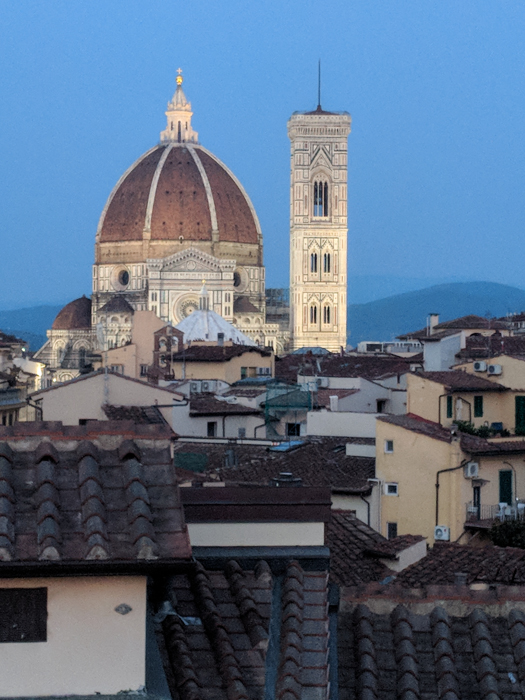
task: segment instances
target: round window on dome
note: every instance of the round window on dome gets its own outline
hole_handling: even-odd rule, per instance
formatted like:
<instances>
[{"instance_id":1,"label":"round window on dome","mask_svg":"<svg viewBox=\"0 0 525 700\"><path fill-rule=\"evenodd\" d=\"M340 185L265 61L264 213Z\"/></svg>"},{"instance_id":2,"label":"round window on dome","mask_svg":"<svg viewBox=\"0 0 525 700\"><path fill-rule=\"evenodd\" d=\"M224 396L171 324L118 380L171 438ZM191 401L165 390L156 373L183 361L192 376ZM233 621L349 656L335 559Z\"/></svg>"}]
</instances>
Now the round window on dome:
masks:
<instances>
[{"instance_id":1,"label":"round window on dome","mask_svg":"<svg viewBox=\"0 0 525 700\"><path fill-rule=\"evenodd\" d=\"M129 272L126 270L122 270L119 272L118 279L119 283L123 286L127 286L129 283Z\"/></svg>"}]
</instances>

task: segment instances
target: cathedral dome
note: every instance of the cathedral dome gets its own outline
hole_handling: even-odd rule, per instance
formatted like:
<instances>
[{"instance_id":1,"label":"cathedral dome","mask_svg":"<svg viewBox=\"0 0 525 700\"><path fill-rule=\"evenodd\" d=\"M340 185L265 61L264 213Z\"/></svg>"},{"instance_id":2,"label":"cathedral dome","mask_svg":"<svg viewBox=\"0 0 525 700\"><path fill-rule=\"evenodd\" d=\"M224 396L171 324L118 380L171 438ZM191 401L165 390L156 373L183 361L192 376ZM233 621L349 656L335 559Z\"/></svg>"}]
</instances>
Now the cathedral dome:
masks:
<instances>
[{"instance_id":1,"label":"cathedral dome","mask_svg":"<svg viewBox=\"0 0 525 700\"><path fill-rule=\"evenodd\" d=\"M146 238L152 241L216 241L253 244L259 244L260 227L256 214L247 193L226 166L202 146L192 143L166 142L153 148L136 161L119 181L110 196L100 220L97 236L100 243L140 241Z\"/></svg>"},{"instance_id":2,"label":"cathedral dome","mask_svg":"<svg viewBox=\"0 0 525 700\"><path fill-rule=\"evenodd\" d=\"M91 329L91 299L84 296L69 303L60 310L55 319L52 326L52 330L87 330Z\"/></svg>"}]
</instances>

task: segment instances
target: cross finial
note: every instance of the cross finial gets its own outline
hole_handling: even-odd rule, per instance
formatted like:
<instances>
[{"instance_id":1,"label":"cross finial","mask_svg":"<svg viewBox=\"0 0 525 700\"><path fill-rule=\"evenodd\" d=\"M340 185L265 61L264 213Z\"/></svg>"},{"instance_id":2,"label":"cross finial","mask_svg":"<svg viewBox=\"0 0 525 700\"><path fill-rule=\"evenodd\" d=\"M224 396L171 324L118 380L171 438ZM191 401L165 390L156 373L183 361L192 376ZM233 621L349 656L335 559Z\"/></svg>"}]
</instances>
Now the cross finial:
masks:
<instances>
[{"instance_id":1,"label":"cross finial","mask_svg":"<svg viewBox=\"0 0 525 700\"><path fill-rule=\"evenodd\" d=\"M179 67L176 72L180 75L182 74L182 69Z\"/></svg>"},{"instance_id":2,"label":"cross finial","mask_svg":"<svg viewBox=\"0 0 525 700\"><path fill-rule=\"evenodd\" d=\"M182 84L183 80L182 73L182 69L179 67L176 72L178 73L176 80L177 85L179 86Z\"/></svg>"}]
</instances>

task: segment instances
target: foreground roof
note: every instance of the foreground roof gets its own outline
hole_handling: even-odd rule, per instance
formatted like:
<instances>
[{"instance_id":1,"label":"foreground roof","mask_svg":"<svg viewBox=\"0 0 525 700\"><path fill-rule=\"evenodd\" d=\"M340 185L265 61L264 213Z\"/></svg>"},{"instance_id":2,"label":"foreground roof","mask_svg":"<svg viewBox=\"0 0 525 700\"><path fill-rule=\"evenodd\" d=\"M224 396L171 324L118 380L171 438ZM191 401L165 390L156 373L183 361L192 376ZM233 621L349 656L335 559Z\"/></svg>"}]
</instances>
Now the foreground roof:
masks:
<instances>
[{"instance_id":1,"label":"foreground roof","mask_svg":"<svg viewBox=\"0 0 525 700\"><path fill-rule=\"evenodd\" d=\"M414 700L420 698L427 700L479 700L518 699L523 697L525 676L525 613L519 609L503 609L501 616L490 616L490 605L484 608L468 606L463 615L457 611L462 609L455 600L456 605L434 607L428 602L419 615L401 604L394 608L364 605L348 606L345 612L339 615L338 640L339 696L346 699Z\"/></svg>"},{"instance_id":2,"label":"foreground roof","mask_svg":"<svg viewBox=\"0 0 525 700\"><path fill-rule=\"evenodd\" d=\"M253 569L243 570L242 560L232 560L210 569L197 562L191 572L173 577L168 585L168 599L157 616L161 652L172 698L179 700L260 700L267 697L283 700L327 700L329 696L329 654L328 584L326 571L307 571L296 561L290 561L279 574L274 574L266 561L260 560Z\"/></svg>"},{"instance_id":3,"label":"foreground roof","mask_svg":"<svg viewBox=\"0 0 525 700\"><path fill-rule=\"evenodd\" d=\"M91 422L85 426L64 426L60 423L28 423L0 429L0 572L17 564L73 565L90 562L91 572L116 565L190 558L190 546L170 457L170 431L164 426L152 425L136 426L128 422Z\"/></svg>"}]
</instances>

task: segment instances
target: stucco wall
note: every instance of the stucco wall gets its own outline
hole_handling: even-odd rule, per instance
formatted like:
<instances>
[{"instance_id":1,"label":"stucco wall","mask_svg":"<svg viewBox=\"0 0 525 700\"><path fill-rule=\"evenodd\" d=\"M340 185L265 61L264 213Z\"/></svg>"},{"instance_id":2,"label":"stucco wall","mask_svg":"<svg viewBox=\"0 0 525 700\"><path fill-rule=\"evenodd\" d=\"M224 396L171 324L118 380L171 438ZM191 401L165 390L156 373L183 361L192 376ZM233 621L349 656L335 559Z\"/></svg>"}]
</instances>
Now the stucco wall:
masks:
<instances>
[{"instance_id":1,"label":"stucco wall","mask_svg":"<svg viewBox=\"0 0 525 700\"><path fill-rule=\"evenodd\" d=\"M324 542L324 523L309 522L292 523L294 522L250 523L198 523L188 524L191 546L198 546L231 547L236 546L322 546Z\"/></svg>"},{"instance_id":2,"label":"stucco wall","mask_svg":"<svg viewBox=\"0 0 525 700\"><path fill-rule=\"evenodd\" d=\"M102 408L106 397L104 389L105 377L102 372L82 380L66 383L50 390L34 395L34 400L42 399L43 421L61 421L66 425L77 425L80 419L87 419L108 420ZM171 392L143 382L131 381L116 374L108 374L108 390L107 399L109 404L131 406L150 406L156 404L170 404L179 396Z\"/></svg>"},{"instance_id":3,"label":"stucco wall","mask_svg":"<svg viewBox=\"0 0 525 700\"><path fill-rule=\"evenodd\" d=\"M376 413L333 412L325 410L311 411L307 413L307 435L332 436L361 437L375 438L375 433Z\"/></svg>"},{"instance_id":4,"label":"stucco wall","mask_svg":"<svg viewBox=\"0 0 525 700\"><path fill-rule=\"evenodd\" d=\"M209 422L216 422L216 437L224 437L239 438L239 428L244 428L246 432L245 435L248 438L266 438L266 431L263 415L229 415L223 416L219 415L201 416L190 417L189 412L189 406L180 406L172 409L172 428L180 436L208 437L207 428ZM258 428L255 436L255 428L258 426L263 426Z\"/></svg>"},{"instance_id":5,"label":"stucco wall","mask_svg":"<svg viewBox=\"0 0 525 700\"><path fill-rule=\"evenodd\" d=\"M127 690L137 690L145 685L145 643L146 577L72 577L48 579L1 579L1 588L25 588L48 587L48 608L47 641L38 643L0 643L0 697L25 697L29 696L113 694ZM119 614L113 609L124 602L133 609L126 615Z\"/></svg>"},{"instance_id":6,"label":"stucco wall","mask_svg":"<svg viewBox=\"0 0 525 700\"><path fill-rule=\"evenodd\" d=\"M274 355L268 356L263 356L257 352L247 352L241 356L232 358L231 360L223 362L197 362L185 361L185 369L182 362L173 363L172 367L177 379L183 378L183 373L185 379L220 379L230 384L241 379L241 367L259 367L270 368L271 376L274 376Z\"/></svg>"}]
</instances>

